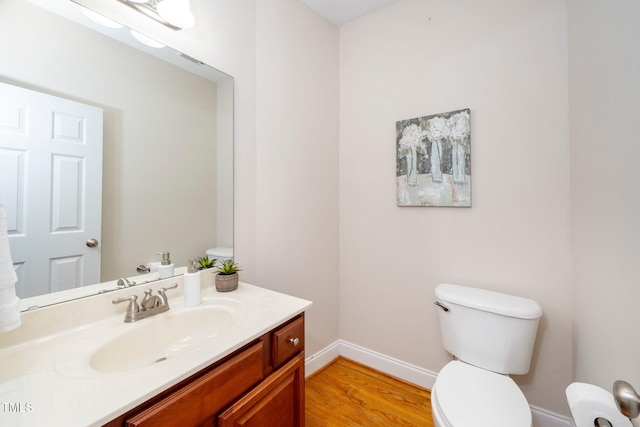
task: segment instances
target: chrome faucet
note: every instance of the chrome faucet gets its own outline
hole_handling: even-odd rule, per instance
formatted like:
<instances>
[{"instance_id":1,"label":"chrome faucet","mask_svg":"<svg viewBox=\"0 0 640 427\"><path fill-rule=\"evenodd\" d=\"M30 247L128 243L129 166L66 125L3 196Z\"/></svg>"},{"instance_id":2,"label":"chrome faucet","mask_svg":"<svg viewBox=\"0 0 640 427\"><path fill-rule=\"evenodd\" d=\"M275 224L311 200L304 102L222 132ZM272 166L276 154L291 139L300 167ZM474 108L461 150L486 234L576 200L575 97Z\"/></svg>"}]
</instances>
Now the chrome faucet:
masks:
<instances>
[{"instance_id":1,"label":"chrome faucet","mask_svg":"<svg viewBox=\"0 0 640 427\"><path fill-rule=\"evenodd\" d=\"M132 282L130 281L125 277L118 279L117 284L118 287L130 287L135 285L136 283L137 282Z\"/></svg>"},{"instance_id":2,"label":"chrome faucet","mask_svg":"<svg viewBox=\"0 0 640 427\"><path fill-rule=\"evenodd\" d=\"M152 289L145 289L145 294L140 304L141 307L144 311L158 307L160 304L160 298L156 295L152 295Z\"/></svg>"},{"instance_id":3,"label":"chrome faucet","mask_svg":"<svg viewBox=\"0 0 640 427\"><path fill-rule=\"evenodd\" d=\"M158 291L158 295L152 295L153 291L150 289L145 290L145 295L139 305L137 301L138 297L136 294L126 298L117 298L112 301L113 304L118 304L124 302L129 302L125 315L124 323L129 323L146 318L151 317L155 315L169 310L168 300L166 296L166 291L170 289L174 289L178 287L177 283L165 288L160 288Z\"/></svg>"}]
</instances>

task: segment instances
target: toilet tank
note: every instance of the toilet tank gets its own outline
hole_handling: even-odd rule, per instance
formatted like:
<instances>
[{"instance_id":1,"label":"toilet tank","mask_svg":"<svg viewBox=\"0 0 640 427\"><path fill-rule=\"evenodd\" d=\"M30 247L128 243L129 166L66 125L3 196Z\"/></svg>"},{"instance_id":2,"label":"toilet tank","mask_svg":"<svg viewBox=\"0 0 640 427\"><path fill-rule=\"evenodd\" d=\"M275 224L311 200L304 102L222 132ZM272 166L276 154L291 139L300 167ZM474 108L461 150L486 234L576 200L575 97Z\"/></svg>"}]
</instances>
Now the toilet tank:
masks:
<instances>
[{"instance_id":1,"label":"toilet tank","mask_svg":"<svg viewBox=\"0 0 640 427\"><path fill-rule=\"evenodd\" d=\"M218 261L216 261L215 266L220 266L223 261L233 260L233 249L224 247L214 247L216 248L211 248L206 251L207 256L210 260L214 259Z\"/></svg>"},{"instance_id":2,"label":"toilet tank","mask_svg":"<svg viewBox=\"0 0 640 427\"><path fill-rule=\"evenodd\" d=\"M529 370L539 319L543 312L538 303L529 299L471 287L449 284L441 284L436 287L435 294L439 307L438 312L444 348L458 359L477 367L504 374L526 374Z\"/></svg>"}]
</instances>

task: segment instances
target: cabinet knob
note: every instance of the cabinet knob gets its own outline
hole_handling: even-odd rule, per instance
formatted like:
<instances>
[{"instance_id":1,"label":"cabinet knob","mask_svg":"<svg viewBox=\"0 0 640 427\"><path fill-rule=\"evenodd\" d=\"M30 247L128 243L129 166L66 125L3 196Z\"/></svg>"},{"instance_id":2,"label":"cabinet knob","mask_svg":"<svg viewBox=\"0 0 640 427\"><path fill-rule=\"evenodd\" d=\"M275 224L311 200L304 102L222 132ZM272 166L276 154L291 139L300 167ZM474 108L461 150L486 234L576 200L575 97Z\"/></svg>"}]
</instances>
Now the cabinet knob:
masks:
<instances>
[{"instance_id":1,"label":"cabinet knob","mask_svg":"<svg viewBox=\"0 0 640 427\"><path fill-rule=\"evenodd\" d=\"M288 341L294 346L298 346L299 342L300 342L299 338L289 338Z\"/></svg>"}]
</instances>

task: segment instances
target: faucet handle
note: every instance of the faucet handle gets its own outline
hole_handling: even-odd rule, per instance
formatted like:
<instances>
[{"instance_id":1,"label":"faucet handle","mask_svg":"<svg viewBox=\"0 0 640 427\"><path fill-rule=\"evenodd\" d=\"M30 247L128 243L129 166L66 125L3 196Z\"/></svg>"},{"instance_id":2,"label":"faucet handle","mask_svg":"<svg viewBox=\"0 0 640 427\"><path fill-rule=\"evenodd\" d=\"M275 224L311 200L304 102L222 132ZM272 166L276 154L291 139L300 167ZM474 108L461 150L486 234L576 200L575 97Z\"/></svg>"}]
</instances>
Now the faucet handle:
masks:
<instances>
[{"instance_id":1,"label":"faucet handle","mask_svg":"<svg viewBox=\"0 0 640 427\"><path fill-rule=\"evenodd\" d=\"M131 302L136 302L138 297L137 295L131 295L130 297L122 298L116 298L112 300L113 305L114 304L118 304L124 302L130 301Z\"/></svg>"},{"instance_id":2,"label":"faucet handle","mask_svg":"<svg viewBox=\"0 0 640 427\"><path fill-rule=\"evenodd\" d=\"M178 287L178 285L179 284L175 283L174 284L168 287L163 287L158 290L158 292L164 294L165 291L167 290L174 289Z\"/></svg>"},{"instance_id":3,"label":"faucet handle","mask_svg":"<svg viewBox=\"0 0 640 427\"><path fill-rule=\"evenodd\" d=\"M124 302L129 302L129 304L127 308L127 315L132 314L138 313L139 311L139 307L137 301L138 296L136 295L132 295L132 296L125 298L116 298L112 300L113 305L114 304L118 304Z\"/></svg>"},{"instance_id":4,"label":"faucet handle","mask_svg":"<svg viewBox=\"0 0 640 427\"><path fill-rule=\"evenodd\" d=\"M158 289L158 293L161 300L161 304L164 305L168 305L168 300L165 293L167 290L174 289L178 287L178 283L174 283L174 284L165 288L165 287Z\"/></svg>"}]
</instances>

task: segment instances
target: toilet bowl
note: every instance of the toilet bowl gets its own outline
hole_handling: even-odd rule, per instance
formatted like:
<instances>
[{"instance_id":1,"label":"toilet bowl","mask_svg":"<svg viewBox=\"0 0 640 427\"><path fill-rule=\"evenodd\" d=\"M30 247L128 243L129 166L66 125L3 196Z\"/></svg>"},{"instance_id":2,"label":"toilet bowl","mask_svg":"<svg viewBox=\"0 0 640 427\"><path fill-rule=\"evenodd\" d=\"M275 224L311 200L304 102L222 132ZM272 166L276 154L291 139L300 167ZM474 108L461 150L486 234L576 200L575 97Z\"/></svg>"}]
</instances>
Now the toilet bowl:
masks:
<instances>
[{"instance_id":1,"label":"toilet bowl","mask_svg":"<svg viewBox=\"0 0 640 427\"><path fill-rule=\"evenodd\" d=\"M436 427L532 427L532 418L530 408L526 399L519 388L510 377L478 368L460 361L451 361L439 373L435 384L431 392L431 402L433 419Z\"/></svg>"},{"instance_id":2,"label":"toilet bowl","mask_svg":"<svg viewBox=\"0 0 640 427\"><path fill-rule=\"evenodd\" d=\"M431 393L432 415L436 427L532 427L531 409L525 397L509 374L526 374L529 370L538 323L542 313L540 306L533 300L481 289L451 284L439 284L435 292L443 344L445 349L456 358L444 366L438 374Z\"/></svg>"}]
</instances>

